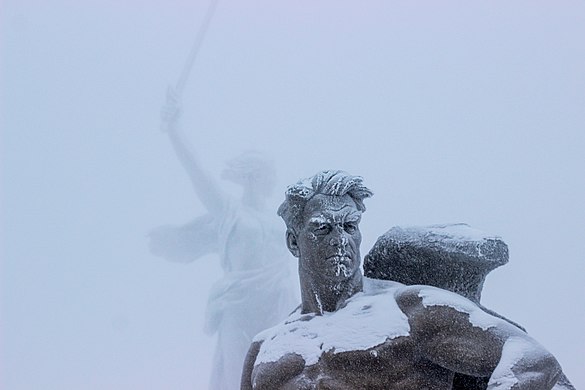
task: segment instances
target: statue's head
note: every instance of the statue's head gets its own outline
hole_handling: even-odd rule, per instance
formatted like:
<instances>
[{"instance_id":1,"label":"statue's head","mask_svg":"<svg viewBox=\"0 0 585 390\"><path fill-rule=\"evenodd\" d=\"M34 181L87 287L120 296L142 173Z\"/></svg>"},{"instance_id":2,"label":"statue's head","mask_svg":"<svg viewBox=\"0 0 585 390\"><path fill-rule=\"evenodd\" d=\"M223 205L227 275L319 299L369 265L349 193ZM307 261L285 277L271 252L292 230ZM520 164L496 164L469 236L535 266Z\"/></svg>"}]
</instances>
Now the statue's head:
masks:
<instances>
[{"instance_id":1,"label":"statue's head","mask_svg":"<svg viewBox=\"0 0 585 390\"><path fill-rule=\"evenodd\" d=\"M257 192L269 196L273 190L276 182L276 172L273 161L261 152L255 151L248 151L230 160L226 163L226 167L223 171L221 177L224 179L247 188L252 187L260 191Z\"/></svg>"},{"instance_id":2,"label":"statue's head","mask_svg":"<svg viewBox=\"0 0 585 390\"><path fill-rule=\"evenodd\" d=\"M362 184L362 178L342 171L322 171L310 178L288 187L285 200L278 210L278 215L282 217L287 226L287 245L292 254L299 259L300 270L332 280L338 281L350 278L359 270L361 258L359 248L361 241L359 226L361 215L365 210L364 199L374 194Z\"/></svg>"}]
</instances>

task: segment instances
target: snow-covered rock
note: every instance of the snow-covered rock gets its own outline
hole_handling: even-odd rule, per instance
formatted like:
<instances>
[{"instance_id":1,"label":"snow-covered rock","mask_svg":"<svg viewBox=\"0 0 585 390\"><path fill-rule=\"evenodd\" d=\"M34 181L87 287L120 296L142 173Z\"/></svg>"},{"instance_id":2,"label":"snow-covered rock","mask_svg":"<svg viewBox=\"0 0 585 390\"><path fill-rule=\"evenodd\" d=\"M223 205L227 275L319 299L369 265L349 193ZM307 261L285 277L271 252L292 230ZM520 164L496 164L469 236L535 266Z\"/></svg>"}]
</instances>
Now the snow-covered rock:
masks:
<instances>
[{"instance_id":1,"label":"snow-covered rock","mask_svg":"<svg viewBox=\"0 0 585 390\"><path fill-rule=\"evenodd\" d=\"M464 224L445 224L420 227L394 227L379 238L372 249L366 256L364 262L364 275L371 278L397 281L408 285L421 284L439 287L459 294L479 304L485 276L494 269L508 262L508 247L499 237L487 234Z\"/></svg>"}]
</instances>

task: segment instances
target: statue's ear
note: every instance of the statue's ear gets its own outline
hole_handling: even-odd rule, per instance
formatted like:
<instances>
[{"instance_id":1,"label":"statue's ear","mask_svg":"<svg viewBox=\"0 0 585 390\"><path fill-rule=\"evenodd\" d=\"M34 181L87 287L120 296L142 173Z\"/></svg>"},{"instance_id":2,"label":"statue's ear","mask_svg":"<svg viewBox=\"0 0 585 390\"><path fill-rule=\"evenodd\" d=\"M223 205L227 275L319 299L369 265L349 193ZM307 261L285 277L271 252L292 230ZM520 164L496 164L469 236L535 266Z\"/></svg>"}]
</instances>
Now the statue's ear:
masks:
<instances>
[{"instance_id":1,"label":"statue's ear","mask_svg":"<svg viewBox=\"0 0 585 390\"><path fill-rule=\"evenodd\" d=\"M298 245L297 238L296 234L290 229L287 229L286 236L286 240L287 246L289 250L293 256L298 258L300 255L300 251Z\"/></svg>"}]
</instances>

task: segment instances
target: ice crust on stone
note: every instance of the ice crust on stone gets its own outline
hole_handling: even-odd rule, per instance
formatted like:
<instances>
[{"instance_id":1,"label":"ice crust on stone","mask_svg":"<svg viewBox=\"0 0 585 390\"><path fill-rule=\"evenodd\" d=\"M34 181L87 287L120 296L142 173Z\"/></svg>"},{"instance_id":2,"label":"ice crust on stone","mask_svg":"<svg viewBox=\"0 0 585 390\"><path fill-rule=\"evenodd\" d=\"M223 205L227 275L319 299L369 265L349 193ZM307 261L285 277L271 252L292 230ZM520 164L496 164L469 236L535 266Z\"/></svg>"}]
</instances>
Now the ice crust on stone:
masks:
<instances>
[{"instance_id":1,"label":"ice crust on stone","mask_svg":"<svg viewBox=\"0 0 585 390\"><path fill-rule=\"evenodd\" d=\"M484 330L488 329L502 323L502 320L487 314L475 304L469 300L459 295L440 289L432 287L425 287L420 290L418 295L422 300L423 306L427 307L432 306L445 306L453 308L459 312L468 314L470 323L474 326L478 327Z\"/></svg>"},{"instance_id":2,"label":"ice crust on stone","mask_svg":"<svg viewBox=\"0 0 585 390\"><path fill-rule=\"evenodd\" d=\"M364 292L357 294L348 300L345 308L336 312L325 312L321 317L314 314L300 314L300 307L282 324L264 331L255 337L255 341L263 341L255 364L274 362L288 354L298 354L304 359L307 366L317 363L322 353L329 351L335 353L360 350L367 350L382 344L387 340L409 335L410 327L406 315L401 311L393 298L395 291L404 285L385 281L374 281L364 278Z\"/></svg>"},{"instance_id":3,"label":"ice crust on stone","mask_svg":"<svg viewBox=\"0 0 585 390\"><path fill-rule=\"evenodd\" d=\"M464 223L457 223L455 224L443 224L431 225L425 230L438 235L442 235L446 237L449 237L453 240L478 241L488 239L500 239L499 236L488 234L478 229L473 228Z\"/></svg>"},{"instance_id":4,"label":"ice crust on stone","mask_svg":"<svg viewBox=\"0 0 585 390\"><path fill-rule=\"evenodd\" d=\"M457 252L462 250L464 246L466 251L471 255L482 257L488 256L488 253L482 253L482 245L485 241L492 240L502 240L497 236L488 234L480 230L471 227L467 224L463 223L457 223L455 224L439 224L421 227L422 226L393 227L390 231L396 239L406 243L418 243L426 245L432 244L440 246L444 250L450 252Z\"/></svg>"}]
</instances>

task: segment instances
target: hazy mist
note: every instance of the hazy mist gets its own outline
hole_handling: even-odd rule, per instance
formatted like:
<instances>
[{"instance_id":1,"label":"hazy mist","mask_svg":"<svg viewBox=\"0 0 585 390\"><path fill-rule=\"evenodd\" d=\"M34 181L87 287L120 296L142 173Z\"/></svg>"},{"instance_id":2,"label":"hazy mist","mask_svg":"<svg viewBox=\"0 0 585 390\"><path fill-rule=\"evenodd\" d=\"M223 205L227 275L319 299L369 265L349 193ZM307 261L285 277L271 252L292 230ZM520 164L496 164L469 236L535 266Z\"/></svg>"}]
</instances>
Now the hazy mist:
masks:
<instances>
[{"instance_id":1,"label":"hazy mist","mask_svg":"<svg viewBox=\"0 0 585 390\"><path fill-rule=\"evenodd\" d=\"M364 183L375 192L362 219L362 255L370 249L377 237L393 226L461 222L502 237L510 247L510 263L488 275L482 299L484 305L525 326L530 334L555 354L576 388L585 388L584 356L585 194L585 3L578 1L417 1L220 1L184 93L182 123L186 134L208 170L219 177L225 161L245 150L256 149L270 154L278 167L278 182L270 206L275 212L287 185L323 169L342 169L365 178ZM1 244L0 388L11 389L205 389L209 381L215 340L203 333L205 305L212 285L222 274L217 255L207 255L190 264L171 263L150 254L147 234L154 226L184 223L205 213L159 124L167 86L176 82L207 7L207 1L129 1L5 0L0 3ZM238 187L226 182L225 188L237 196Z\"/></svg>"}]
</instances>

